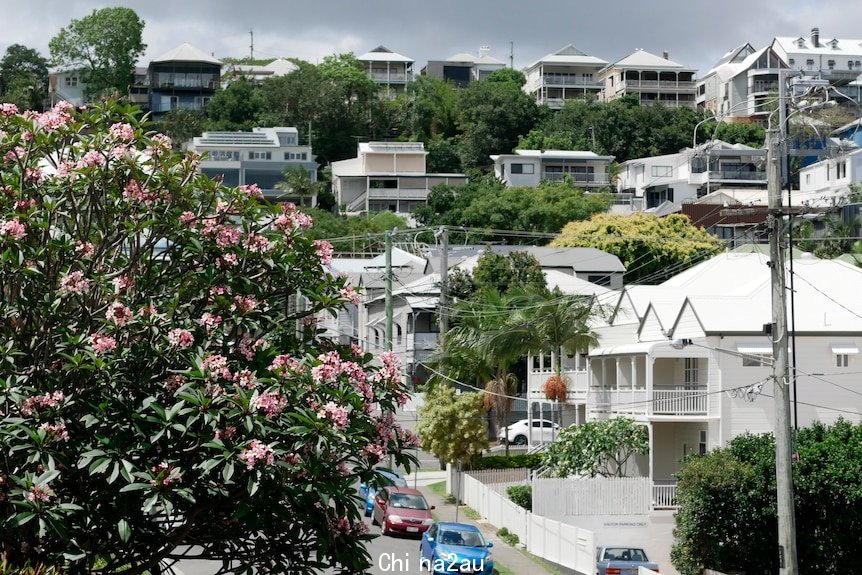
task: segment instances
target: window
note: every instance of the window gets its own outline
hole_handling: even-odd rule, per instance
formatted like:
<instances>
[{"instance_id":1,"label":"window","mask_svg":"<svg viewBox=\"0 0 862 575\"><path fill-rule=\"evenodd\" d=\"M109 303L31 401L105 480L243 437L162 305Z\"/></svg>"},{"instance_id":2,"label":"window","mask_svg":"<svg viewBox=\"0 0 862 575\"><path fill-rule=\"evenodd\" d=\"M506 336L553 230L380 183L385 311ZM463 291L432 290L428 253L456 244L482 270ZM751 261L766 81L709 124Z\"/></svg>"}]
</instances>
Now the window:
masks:
<instances>
[{"instance_id":1,"label":"window","mask_svg":"<svg viewBox=\"0 0 862 575\"><path fill-rule=\"evenodd\" d=\"M271 152L249 151L249 160L271 160Z\"/></svg>"},{"instance_id":2,"label":"window","mask_svg":"<svg viewBox=\"0 0 862 575\"><path fill-rule=\"evenodd\" d=\"M699 376L699 365L698 358L687 357L684 361L684 384L686 389L693 389L697 387Z\"/></svg>"},{"instance_id":3,"label":"window","mask_svg":"<svg viewBox=\"0 0 862 575\"><path fill-rule=\"evenodd\" d=\"M806 174L805 177L805 182L806 184L810 184L811 182L811 174Z\"/></svg>"},{"instance_id":4,"label":"window","mask_svg":"<svg viewBox=\"0 0 862 575\"><path fill-rule=\"evenodd\" d=\"M651 166L651 177L671 177L673 174L673 166Z\"/></svg>"},{"instance_id":5,"label":"window","mask_svg":"<svg viewBox=\"0 0 862 575\"><path fill-rule=\"evenodd\" d=\"M401 345L402 343L402 328L400 324L395 324L396 330L396 345Z\"/></svg>"},{"instance_id":6,"label":"window","mask_svg":"<svg viewBox=\"0 0 862 575\"><path fill-rule=\"evenodd\" d=\"M750 353L743 356L742 361L743 367L754 367L767 366L771 365L772 355L763 353Z\"/></svg>"},{"instance_id":7,"label":"window","mask_svg":"<svg viewBox=\"0 0 862 575\"><path fill-rule=\"evenodd\" d=\"M828 60L827 64L829 69L829 70L833 70L835 66L835 60Z\"/></svg>"},{"instance_id":8,"label":"window","mask_svg":"<svg viewBox=\"0 0 862 575\"><path fill-rule=\"evenodd\" d=\"M790 58L789 61L789 65L790 67L794 66L795 62L796 61L792 58Z\"/></svg>"},{"instance_id":9,"label":"window","mask_svg":"<svg viewBox=\"0 0 862 575\"><path fill-rule=\"evenodd\" d=\"M848 367L849 361L849 354L838 354L834 357L836 357L836 367Z\"/></svg>"},{"instance_id":10,"label":"window","mask_svg":"<svg viewBox=\"0 0 862 575\"><path fill-rule=\"evenodd\" d=\"M846 163L847 162L843 161L836 164L836 179L846 178Z\"/></svg>"},{"instance_id":11,"label":"window","mask_svg":"<svg viewBox=\"0 0 862 575\"><path fill-rule=\"evenodd\" d=\"M239 152L235 151L218 150L214 150L209 152L209 159L212 160L228 161L233 160L239 160Z\"/></svg>"},{"instance_id":12,"label":"window","mask_svg":"<svg viewBox=\"0 0 862 575\"><path fill-rule=\"evenodd\" d=\"M534 165L532 164L513 163L511 166L511 174L534 174Z\"/></svg>"},{"instance_id":13,"label":"window","mask_svg":"<svg viewBox=\"0 0 862 575\"><path fill-rule=\"evenodd\" d=\"M707 430L700 430L699 435L699 440L698 453L701 455L705 455L707 451Z\"/></svg>"},{"instance_id":14,"label":"window","mask_svg":"<svg viewBox=\"0 0 862 575\"><path fill-rule=\"evenodd\" d=\"M587 275L587 281L594 284L606 287L610 287L611 283L611 275Z\"/></svg>"},{"instance_id":15,"label":"window","mask_svg":"<svg viewBox=\"0 0 862 575\"><path fill-rule=\"evenodd\" d=\"M65 79L65 85L68 87L76 87L78 84L78 78L74 76L67 76Z\"/></svg>"},{"instance_id":16,"label":"window","mask_svg":"<svg viewBox=\"0 0 862 575\"><path fill-rule=\"evenodd\" d=\"M806 65L808 70L813 70L814 68L814 63L815 63L813 59L807 59L806 61Z\"/></svg>"},{"instance_id":17,"label":"window","mask_svg":"<svg viewBox=\"0 0 862 575\"><path fill-rule=\"evenodd\" d=\"M836 358L836 367L849 367L849 356L859 354L859 349L855 343L833 343L831 346L832 352Z\"/></svg>"}]
</instances>

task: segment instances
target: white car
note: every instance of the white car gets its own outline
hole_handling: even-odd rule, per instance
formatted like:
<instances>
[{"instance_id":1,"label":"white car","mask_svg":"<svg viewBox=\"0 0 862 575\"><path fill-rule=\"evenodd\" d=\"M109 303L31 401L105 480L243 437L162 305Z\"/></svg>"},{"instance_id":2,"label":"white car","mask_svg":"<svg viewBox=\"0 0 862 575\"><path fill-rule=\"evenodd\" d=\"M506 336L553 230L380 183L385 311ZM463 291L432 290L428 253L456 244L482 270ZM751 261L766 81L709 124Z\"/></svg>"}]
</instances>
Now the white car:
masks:
<instances>
[{"instance_id":1,"label":"white car","mask_svg":"<svg viewBox=\"0 0 862 575\"><path fill-rule=\"evenodd\" d=\"M532 421L523 418L522 420L512 423L508 427L508 435L506 435L506 427L500 430L498 438L501 443L510 443L516 445L525 445L529 443L549 443L555 440L558 436L560 432L560 426L548 420L533 419Z\"/></svg>"}]
</instances>

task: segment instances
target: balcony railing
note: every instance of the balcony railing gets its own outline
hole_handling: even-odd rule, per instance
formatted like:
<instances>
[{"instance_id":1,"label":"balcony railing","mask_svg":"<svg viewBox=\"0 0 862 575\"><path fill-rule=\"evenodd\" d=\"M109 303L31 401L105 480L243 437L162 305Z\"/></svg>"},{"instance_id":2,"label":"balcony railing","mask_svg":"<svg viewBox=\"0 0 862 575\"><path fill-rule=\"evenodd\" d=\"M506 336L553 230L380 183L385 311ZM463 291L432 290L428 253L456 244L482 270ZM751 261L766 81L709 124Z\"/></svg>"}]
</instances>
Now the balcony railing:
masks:
<instances>
[{"instance_id":1,"label":"balcony railing","mask_svg":"<svg viewBox=\"0 0 862 575\"><path fill-rule=\"evenodd\" d=\"M718 171L711 171L709 176L711 180L730 180L753 181L766 181L767 177L766 172L739 170L722 170Z\"/></svg>"},{"instance_id":2,"label":"balcony railing","mask_svg":"<svg viewBox=\"0 0 862 575\"><path fill-rule=\"evenodd\" d=\"M371 78L377 81L402 82L407 82L407 75L402 72L370 72Z\"/></svg>"},{"instance_id":3,"label":"balcony railing","mask_svg":"<svg viewBox=\"0 0 862 575\"><path fill-rule=\"evenodd\" d=\"M626 88L642 88L663 89L694 90L696 85L695 81L666 81L644 80L636 80L626 79L625 84Z\"/></svg>"},{"instance_id":4,"label":"balcony railing","mask_svg":"<svg viewBox=\"0 0 862 575\"><path fill-rule=\"evenodd\" d=\"M609 182L609 177L605 174L594 174L584 173L562 172L543 172L541 177L545 180L552 181L563 181L567 175L574 183L582 183L596 185L607 185Z\"/></svg>"},{"instance_id":5,"label":"balcony railing","mask_svg":"<svg viewBox=\"0 0 862 575\"><path fill-rule=\"evenodd\" d=\"M586 370L579 370L572 368L564 368L562 373L567 378L567 403L585 403L587 399L587 394L589 386ZM544 385L548 378L554 375L554 369L534 369L528 373L528 398L534 401L540 401L545 400L544 389Z\"/></svg>"},{"instance_id":6,"label":"balcony railing","mask_svg":"<svg viewBox=\"0 0 862 575\"><path fill-rule=\"evenodd\" d=\"M654 482L652 485L652 509L677 509L676 494L677 486L676 482L670 482L664 483Z\"/></svg>"},{"instance_id":7,"label":"balcony railing","mask_svg":"<svg viewBox=\"0 0 862 575\"><path fill-rule=\"evenodd\" d=\"M581 88L600 89L604 84L593 79L586 79L582 77L574 75L565 75L545 74L543 77L543 83L546 87L551 86L577 87Z\"/></svg>"},{"instance_id":8,"label":"balcony railing","mask_svg":"<svg viewBox=\"0 0 862 575\"><path fill-rule=\"evenodd\" d=\"M430 350L435 349L438 341L439 334L437 333L420 332L413 335L414 349Z\"/></svg>"},{"instance_id":9,"label":"balcony railing","mask_svg":"<svg viewBox=\"0 0 862 575\"><path fill-rule=\"evenodd\" d=\"M706 415L708 410L708 397L706 387L695 389L666 389L654 388L653 392L652 413L656 415Z\"/></svg>"}]
</instances>

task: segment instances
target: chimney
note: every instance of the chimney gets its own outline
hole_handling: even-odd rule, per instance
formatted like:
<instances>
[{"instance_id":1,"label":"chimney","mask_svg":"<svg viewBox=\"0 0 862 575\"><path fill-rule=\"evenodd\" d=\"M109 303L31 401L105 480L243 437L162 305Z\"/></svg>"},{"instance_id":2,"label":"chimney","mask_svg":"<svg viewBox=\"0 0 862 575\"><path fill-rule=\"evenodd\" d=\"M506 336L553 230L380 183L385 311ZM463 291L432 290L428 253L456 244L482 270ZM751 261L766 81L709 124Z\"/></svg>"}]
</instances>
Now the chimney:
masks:
<instances>
[{"instance_id":1,"label":"chimney","mask_svg":"<svg viewBox=\"0 0 862 575\"><path fill-rule=\"evenodd\" d=\"M479 56L482 57L486 56L489 52L491 48L487 45L481 45L479 49Z\"/></svg>"},{"instance_id":2,"label":"chimney","mask_svg":"<svg viewBox=\"0 0 862 575\"><path fill-rule=\"evenodd\" d=\"M820 47L819 40L819 28L815 27L811 29L811 42L813 47L815 48Z\"/></svg>"},{"instance_id":3,"label":"chimney","mask_svg":"<svg viewBox=\"0 0 862 575\"><path fill-rule=\"evenodd\" d=\"M667 51L663 51L662 55L665 60L669 60L669 52Z\"/></svg>"}]
</instances>

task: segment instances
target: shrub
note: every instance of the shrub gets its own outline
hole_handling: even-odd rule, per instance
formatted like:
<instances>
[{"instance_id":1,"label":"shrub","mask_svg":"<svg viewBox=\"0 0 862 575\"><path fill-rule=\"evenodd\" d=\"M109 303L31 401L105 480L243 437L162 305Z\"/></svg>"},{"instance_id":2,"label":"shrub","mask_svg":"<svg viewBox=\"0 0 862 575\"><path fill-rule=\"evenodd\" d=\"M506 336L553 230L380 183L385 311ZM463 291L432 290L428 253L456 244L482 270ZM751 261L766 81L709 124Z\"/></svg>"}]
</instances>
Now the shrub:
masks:
<instances>
[{"instance_id":1,"label":"shrub","mask_svg":"<svg viewBox=\"0 0 862 575\"><path fill-rule=\"evenodd\" d=\"M394 423L394 409L407 399L393 355L381 356L382 368L369 365L373 357L325 339L314 320L356 297L351 288L327 269L332 246L305 236L311 221L291 204L265 205L255 185L232 190L198 173L198 157L173 153L167 137L147 132L132 109L107 102L77 113L64 103L43 114L18 112L12 105L0 104L0 439L0 548L13 568L29 564L56 565L75 573L98 571L142 574L182 544L197 544L202 557L237 561L240 570L312 574L330 565L339 571L362 572L369 564L362 519L355 503L355 482L372 477L372 466L392 452L399 463L410 462L400 449L415 440Z\"/></svg>"},{"instance_id":2,"label":"shrub","mask_svg":"<svg viewBox=\"0 0 862 575\"><path fill-rule=\"evenodd\" d=\"M506 527L502 527L497 533L498 537L499 537L504 541L511 546L517 545L520 541L518 535L510 532Z\"/></svg>"},{"instance_id":3,"label":"shrub","mask_svg":"<svg viewBox=\"0 0 862 575\"><path fill-rule=\"evenodd\" d=\"M533 454L516 454L508 456L499 455L487 456L482 457L476 460L473 466L474 470L495 469L524 468L536 469L542 466L544 459L544 454L540 453Z\"/></svg>"},{"instance_id":4,"label":"shrub","mask_svg":"<svg viewBox=\"0 0 862 575\"><path fill-rule=\"evenodd\" d=\"M511 501L528 511L532 511L532 486L528 484L526 485L515 485L507 487L507 495Z\"/></svg>"}]
</instances>

